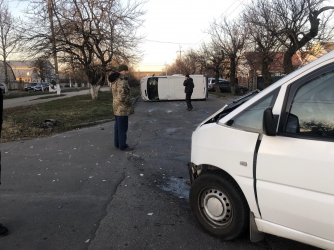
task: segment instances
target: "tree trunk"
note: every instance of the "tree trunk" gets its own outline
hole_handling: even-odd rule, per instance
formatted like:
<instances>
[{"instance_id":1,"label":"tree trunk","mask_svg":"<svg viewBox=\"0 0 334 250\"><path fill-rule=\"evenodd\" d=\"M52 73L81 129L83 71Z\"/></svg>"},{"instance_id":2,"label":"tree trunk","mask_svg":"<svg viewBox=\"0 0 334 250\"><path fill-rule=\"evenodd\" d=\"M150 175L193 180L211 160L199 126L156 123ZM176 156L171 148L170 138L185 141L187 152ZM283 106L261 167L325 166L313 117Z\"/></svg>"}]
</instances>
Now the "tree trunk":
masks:
<instances>
[{"instance_id":1,"label":"tree trunk","mask_svg":"<svg viewBox=\"0 0 334 250\"><path fill-rule=\"evenodd\" d=\"M5 78L4 81L5 79L4 83L5 87L5 94L8 95L9 84L8 77L8 73L6 59L7 61L7 55L5 46L3 46L2 52L3 56L3 62ZM5 44L4 38L2 36L2 41L1 41L3 45ZM1 25L1 33L3 34L4 30L3 32L3 28Z\"/></svg>"},{"instance_id":2,"label":"tree trunk","mask_svg":"<svg viewBox=\"0 0 334 250\"><path fill-rule=\"evenodd\" d=\"M220 92L219 81L219 69L216 69L215 72L215 92L218 93Z\"/></svg>"},{"instance_id":3,"label":"tree trunk","mask_svg":"<svg viewBox=\"0 0 334 250\"><path fill-rule=\"evenodd\" d=\"M234 95L236 95L235 77L236 71L236 66L235 57L231 58L230 57L231 64L230 71L230 75L231 89L231 93Z\"/></svg>"},{"instance_id":4,"label":"tree trunk","mask_svg":"<svg viewBox=\"0 0 334 250\"><path fill-rule=\"evenodd\" d=\"M99 98L98 93L99 95L99 91L101 87L101 85L94 85L90 84L90 91L92 99L93 100L98 100Z\"/></svg>"},{"instance_id":5,"label":"tree trunk","mask_svg":"<svg viewBox=\"0 0 334 250\"><path fill-rule=\"evenodd\" d=\"M268 68L269 68L269 63L267 58L263 58L262 61L262 74L264 82L264 88L266 88L272 84L272 80L271 75Z\"/></svg>"},{"instance_id":6,"label":"tree trunk","mask_svg":"<svg viewBox=\"0 0 334 250\"><path fill-rule=\"evenodd\" d=\"M284 73L287 74L288 74L294 71L293 65L292 62L292 57L296 51L295 49L291 48L289 48L284 54L284 58L283 63Z\"/></svg>"}]
</instances>

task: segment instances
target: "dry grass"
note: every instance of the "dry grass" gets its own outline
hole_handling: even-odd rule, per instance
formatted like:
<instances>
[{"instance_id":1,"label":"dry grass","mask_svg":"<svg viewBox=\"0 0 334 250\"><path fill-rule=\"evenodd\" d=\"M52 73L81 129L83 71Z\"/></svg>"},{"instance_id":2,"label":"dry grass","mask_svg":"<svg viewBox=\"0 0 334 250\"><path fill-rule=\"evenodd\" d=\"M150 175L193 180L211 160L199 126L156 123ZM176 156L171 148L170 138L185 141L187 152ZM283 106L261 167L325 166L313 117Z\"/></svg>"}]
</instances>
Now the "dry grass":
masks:
<instances>
[{"instance_id":1,"label":"dry grass","mask_svg":"<svg viewBox=\"0 0 334 250\"><path fill-rule=\"evenodd\" d=\"M96 121L106 120L110 120L114 117L112 109L112 97L110 92L99 92L99 100L91 100L91 95L81 95L69 98L60 99L41 104L11 108L5 109L3 113L2 142L32 139L33 138L45 137L71 130L75 128L90 126L96 124ZM54 119L57 121L57 125L52 128L48 127L44 121L48 119ZM139 93L139 89L132 89L132 94L135 98Z\"/></svg>"}]
</instances>

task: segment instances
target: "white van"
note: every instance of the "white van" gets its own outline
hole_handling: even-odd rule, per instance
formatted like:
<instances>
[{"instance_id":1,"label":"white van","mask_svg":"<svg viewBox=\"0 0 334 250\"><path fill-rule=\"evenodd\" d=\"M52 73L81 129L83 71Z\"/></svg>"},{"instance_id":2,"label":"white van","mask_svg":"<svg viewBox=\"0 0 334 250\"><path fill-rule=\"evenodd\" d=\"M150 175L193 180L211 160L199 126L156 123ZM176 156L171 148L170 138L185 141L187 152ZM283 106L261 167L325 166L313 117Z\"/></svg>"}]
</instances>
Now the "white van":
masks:
<instances>
[{"instance_id":1,"label":"white van","mask_svg":"<svg viewBox=\"0 0 334 250\"><path fill-rule=\"evenodd\" d=\"M265 233L287 238L325 249L334 249L334 50L315 61L282 78L258 94L254 91L228 104L198 126L192 136L191 161L188 165L191 182L189 200L192 212L199 225L207 232L214 236L227 240L235 239L250 228L250 239L255 242L262 240Z\"/></svg>"},{"instance_id":2,"label":"white van","mask_svg":"<svg viewBox=\"0 0 334 250\"><path fill-rule=\"evenodd\" d=\"M173 75L171 76L158 76L146 77L142 78L140 84L141 92L141 96L144 101L174 100L185 100L185 95L183 83L186 77L182 75ZM193 93L191 99L200 99L204 100L208 97L207 78L205 75L190 75L194 82L194 88Z\"/></svg>"}]
</instances>

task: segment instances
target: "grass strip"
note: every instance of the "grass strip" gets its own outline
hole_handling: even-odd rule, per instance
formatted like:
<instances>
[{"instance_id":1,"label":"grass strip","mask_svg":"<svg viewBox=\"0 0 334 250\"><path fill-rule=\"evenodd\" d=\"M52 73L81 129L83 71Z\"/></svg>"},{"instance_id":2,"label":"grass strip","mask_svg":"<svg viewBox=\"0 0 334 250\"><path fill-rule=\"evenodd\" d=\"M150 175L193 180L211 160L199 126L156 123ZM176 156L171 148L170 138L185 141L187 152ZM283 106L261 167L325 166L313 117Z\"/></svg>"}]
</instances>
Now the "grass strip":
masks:
<instances>
[{"instance_id":1,"label":"grass strip","mask_svg":"<svg viewBox=\"0 0 334 250\"><path fill-rule=\"evenodd\" d=\"M2 142L7 142L11 141L24 140L46 137L78 128L91 126L103 122L111 121L114 117L112 103L112 97L111 92L108 91L99 93L99 100L92 100L90 93L62 99L52 100L46 103L10 108L5 109L3 113ZM52 127L48 126L44 121L49 119L53 119L57 121L56 125ZM132 88L132 97L134 98L139 95L139 88Z\"/></svg>"},{"instance_id":2,"label":"grass strip","mask_svg":"<svg viewBox=\"0 0 334 250\"><path fill-rule=\"evenodd\" d=\"M11 99L23 97L29 96L48 95L52 95L52 96L56 94L56 92L42 91L37 91L35 92L31 90L29 91L20 91L14 92L16 91L10 91L9 94L4 94L3 97L5 99ZM61 89L62 94L63 93L70 92L76 92L87 89L87 90L90 88L67 88L65 89Z\"/></svg>"}]
</instances>

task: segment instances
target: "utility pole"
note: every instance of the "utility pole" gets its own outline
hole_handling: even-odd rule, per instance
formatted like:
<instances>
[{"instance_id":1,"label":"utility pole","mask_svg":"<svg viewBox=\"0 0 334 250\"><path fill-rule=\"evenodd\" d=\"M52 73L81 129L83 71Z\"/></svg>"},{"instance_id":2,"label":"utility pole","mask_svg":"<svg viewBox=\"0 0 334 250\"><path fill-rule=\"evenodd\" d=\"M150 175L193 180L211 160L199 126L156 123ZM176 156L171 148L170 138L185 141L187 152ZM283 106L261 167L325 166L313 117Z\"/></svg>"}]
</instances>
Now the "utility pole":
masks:
<instances>
[{"instance_id":1,"label":"utility pole","mask_svg":"<svg viewBox=\"0 0 334 250\"><path fill-rule=\"evenodd\" d=\"M181 47L183 46L179 45L179 50L175 52L177 52L178 53L179 51L179 57L181 60L181 53L184 51L180 50L183 48Z\"/></svg>"},{"instance_id":2,"label":"utility pole","mask_svg":"<svg viewBox=\"0 0 334 250\"><path fill-rule=\"evenodd\" d=\"M56 86L57 90L57 95L61 95L61 91L59 83L59 75L57 58L56 45L55 39L55 35L53 21L53 4L51 1L53 0L48 0L48 10L50 25L51 32L52 38L52 46L53 54L55 69Z\"/></svg>"}]
</instances>

